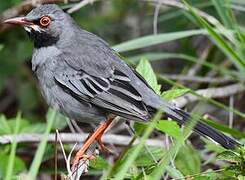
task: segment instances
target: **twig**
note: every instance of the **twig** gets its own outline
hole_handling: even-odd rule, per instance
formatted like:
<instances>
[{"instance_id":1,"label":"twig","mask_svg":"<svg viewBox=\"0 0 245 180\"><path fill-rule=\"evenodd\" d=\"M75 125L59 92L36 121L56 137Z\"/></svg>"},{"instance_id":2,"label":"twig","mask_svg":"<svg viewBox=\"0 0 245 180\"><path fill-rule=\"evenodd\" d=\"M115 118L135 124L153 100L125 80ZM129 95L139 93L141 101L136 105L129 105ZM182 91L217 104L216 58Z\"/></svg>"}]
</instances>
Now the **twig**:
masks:
<instances>
[{"instance_id":1,"label":"twig","mask_svg":"<svg viewBox=\"0 0 245 180\"><path fill-rule=\"evenodd\" d=\"M158 0L158 2L156 6L155 7L154 15L153 24L153 34L155 34L156 35L158 30L157 26L158 22L158 18L159 12L161 5L161 0Z\"/></svg>"},{"instance_id":2,"label":"twig","mask_svg":"<svg viewBox=\"0 0 245 180\"><path fill-rule=\"evenodd\" d=\"M168 5L166 6L171 6L186 10L188 10L188 8L182 3L175 0L161 0L161 4ZM221 23L215 18L204 12L197 9L196 9L199 15L200 15L206 19L207 19L211 24L216 25ZM151 2L155 4L159 3L158 2L158 0L141 0L141 1L145 2L143 1L147 2Z\"/></svg>"},{"instance_id":3,"label":"twig","mask_svg":"<svg viewBox=\"0 0 245 180\"><path fill-rule=\"evenodd\" d=\"M55 137L55 159L54 163L55 169L55 178L53 179L57 180L57 175L58 163L58 159L57 161L58 157L57 159L58 155L58 150L57 146L58 138L57 140L58 136L58 131L56 128Z\"/></svg>"},{"instance_id":4,"label":"twig","mask_svg":"<svg viewBox=\"0 0 245 180\"><path fill-rule=\"evenodd\" d=\"M232 128L233 126L234 116L234 112L233 111L229 111L229 128ZM229 103L230 108L233 109L234 109L234 96L232 96L234 95L230 96Z\"/></svg>"},{"instance_id":5,"label":"twig","mask_svg":"<svg viewBox=\"0 0 245 180\"><path fill-rule=\"evenodd\" d=\"M193 7L191 8L196 11L196 13L205 19L211 24L217 27L222 34L224 30L225 32L225 29L221 23L214 17L205 12ZM178 1L174 0L161 0L161 4L164 5L176 7L184 10L189 11L189 8L184 4ZM226 37L232 42L235 42L235 38L233 36L231 32L227 33L225 33ZM150 2L154 4L154 5L158 3L158 0L141 0L139 1L146 2Z\"/></svg>"},{"instance_id":6,"label":"twig","mask_svg":"<svg viewBox=\"0 0 245 180\"><path fill-rule=\"evenodd\" d=\"M165 77L172 80L185 81L199 83L210 83L223 84L228 83L236 80L233 79L228 77L220 78L205 77L195 76L189 76L174 74L161 74Z\"/></svg>"},{"instance_id":7,"label":"twig","mask_svg":"<svg viewBox=\"0 0 245 180\"><path fill-rule=\"evenodd\" d=\"M211 44L208 44L203 51L202 49L201 52L200 56L199 61L196 61L198 62L194 64L192 68L191 67L187 74L189 76L193 76L201 69L202 65L206 60L209 53L209 51L212 46Z\"/></svg>"},{"instance_id":8,"label":"twig","mask_svg":"<svg viewBox=\"0 0 245 180\"><path fill-rule=\"evenodd\" d=\"M196 93L205 97L211 98L215 98L228 97L235 94L244 92L245 90L245 86L242 84L232 84L234 85L230 85L216 88L210 88L198 90L197 89ZM189 103L197 101L199 98L196 96L192 94L189 93L185 95L177 98L172 102L178 107L181 108L188 104Z\"/></svg>"},{"instance_id":9,"label":"twig","mask_svg":"<svg viewBox=\"0 0 245 180\"><path fill-rule=\"evenodd\" d=\"M72 13L79 10L80 9L88 4L92 4L94 2L98 0L82 0L82 1L78 3L67 11L68 13Z\"/></svg>"},{"instance_id":10,"label":"twig","mask_svg":"<svg viewBox=\"0 0 245 180\"><path fill-rule=\"evenodd\" d=\"M66 164L68 175L69 176L73 175L72 174L70 168L70 160L69 159L70 157L67 158L64 148L63 144L61 140L60 135L58 130L56 130L57 138L60 144L62 151L62 153L64 157ZM71 154L73 150L74 149L72 149L70 153ZM76 146L76 144L75 144L73 148Z\"/></svg>"},{"instance_id":11,"label":"twig","mask_svg":"<svg viewBox=\"0 0 245 180\"><path fill-rule=\"evenodd\" d=\"M109 134L105 134L104 136L103 134L102 140L104 143L109 144L111 143L115 145L126 146L131 141L132 137L130 136L119 135ZM60 140L64 143L84 142L88 135L87 133L76 134L72 133L60 133L58 137L58 140L60 137ZM23 143L40 142L41 139L43 135L41 134L19 134L16 138L17 143ZM146 145L162 147L164 147L164 144L162 140L156 139L149 139L146 141ZM3 135L5 136L0 136L0 144L8 144L12 142L13 142L14 136L12 135ZM50 134L48 137L48 141L50 142L54 142L55 140L55 134ZM136 140L136 144L137 143L140 141Z\"/></svg>"}]
</instances>

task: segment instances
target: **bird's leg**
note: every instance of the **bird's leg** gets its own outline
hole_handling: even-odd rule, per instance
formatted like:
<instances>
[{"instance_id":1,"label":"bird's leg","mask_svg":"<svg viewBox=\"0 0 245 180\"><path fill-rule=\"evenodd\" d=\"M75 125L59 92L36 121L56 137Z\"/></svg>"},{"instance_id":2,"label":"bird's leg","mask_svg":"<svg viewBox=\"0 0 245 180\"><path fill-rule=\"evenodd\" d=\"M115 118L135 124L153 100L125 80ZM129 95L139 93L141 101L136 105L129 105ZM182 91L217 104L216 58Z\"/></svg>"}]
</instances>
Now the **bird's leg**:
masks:
<instances>
[{"instance_id":1,"label":"bird's leg","mask_svg":"<svg viewBox=\"0 0 245 180\"><path fill-rule=\"evenodd\" d=\"M85 159L89 159L86 154L85 154L90 145L96 140L101 147L102 149L106 149L104 145L102 143L101 138L106 129L107 129L112 122L113 120L113 118L109 118L108 120L100 124L94 132L90 134L79 151L76 154L73 160L72 167L72 169L75 169L75 167L78 163L79 160L85 158Z\"/></svg>"}]
</instances>

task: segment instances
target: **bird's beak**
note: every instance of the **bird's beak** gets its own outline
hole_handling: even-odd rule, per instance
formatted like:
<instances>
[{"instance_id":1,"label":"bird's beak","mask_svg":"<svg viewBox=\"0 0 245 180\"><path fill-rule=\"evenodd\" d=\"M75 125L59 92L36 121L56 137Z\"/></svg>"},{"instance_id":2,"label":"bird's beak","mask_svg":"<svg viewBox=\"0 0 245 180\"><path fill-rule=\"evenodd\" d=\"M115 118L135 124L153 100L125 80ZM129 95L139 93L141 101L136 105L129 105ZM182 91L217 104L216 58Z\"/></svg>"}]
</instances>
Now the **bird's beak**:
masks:
<instances>
[{"instance_id":1,"label":"bird's beak","mask_svg":"<svg viewBox=\"0 0 245 180\"><path fill-rule=\"evenodd\" d=\"M25 17L14 17L16 18L11 18L4 21L4 23L12 24L17 25L24 26L28 26L33 25L33 23L25 19Z\"/></svg>"}]
</instances>

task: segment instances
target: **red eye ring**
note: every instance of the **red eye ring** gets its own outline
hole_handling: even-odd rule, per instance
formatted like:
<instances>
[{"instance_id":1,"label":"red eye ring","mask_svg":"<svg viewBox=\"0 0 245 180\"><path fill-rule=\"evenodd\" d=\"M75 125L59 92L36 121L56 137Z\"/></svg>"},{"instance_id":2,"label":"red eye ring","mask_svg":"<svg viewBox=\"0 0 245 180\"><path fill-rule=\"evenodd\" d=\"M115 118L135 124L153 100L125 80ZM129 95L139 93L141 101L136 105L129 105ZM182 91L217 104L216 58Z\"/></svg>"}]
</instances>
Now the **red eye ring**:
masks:
<instances>
[{"instance_id":1,"label":"red eye ring","mask_svg":"<svg viewBox=\"0 0 245 180\"><path fill-rule=\"evenodd\" d=\"M40 25L44 27L46 27L50 24L51 20L51 18L47 16L43 16L40 20Z\"/></svg>"}]
</instances>

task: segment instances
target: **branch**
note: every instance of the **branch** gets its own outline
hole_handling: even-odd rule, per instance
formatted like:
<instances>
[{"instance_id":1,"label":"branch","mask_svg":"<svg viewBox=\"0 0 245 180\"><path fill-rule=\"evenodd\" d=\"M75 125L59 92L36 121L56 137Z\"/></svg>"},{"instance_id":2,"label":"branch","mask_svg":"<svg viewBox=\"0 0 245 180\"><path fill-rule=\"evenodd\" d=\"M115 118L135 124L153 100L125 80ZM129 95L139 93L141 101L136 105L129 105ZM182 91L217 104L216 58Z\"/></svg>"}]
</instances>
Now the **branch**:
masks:
<instances>
[{"instance_id":1,"label":"branch","mask_svg":"<svg viewBox=\"0 0 245 180\"><path fill-rule=\"evenodd\" d=\"M113 143L112 144L124 146L128 145L132 138L131 136L118 135L110 134L106 134L102 136L102 141L107 144ZM85 141L88 135L87 133L81 133L77 134L73 133L60 133L59 136L62 142L65 143L73 143L77 142L81 143ZM40 142L43 135L41 134L18 134L15 139L17 143L31 143ZM2 135L4 136L0 136L0 144L8 144L13 142L14 140L14 135ZM146 140L146 145L156 146L160 147L164 147L164 145L163 140L151 139ZM55 134L50 134L48 137L48 141L51 142L55 142ZM136 140L136 144L140 141Z\"/></svg>"},{"instance_id":2,"label":"branch","mask_svg":"<svg viewBox=\"0 0 245 180\"><path fill-rule=\"evenodd\" d=\"M164 5L176 7L180 9L189 10L184 4L175 0L161 0L160 2L163 6ZM198 14L207 20L212 24L215 25L220 24L220 23L217 19L210 15L198 9L194 9L198 12ZM159 3L159 1L160 0L142 0L140 1L146 2L150 2L156 5L157 4Z\"/></svg>"},{"instance_id":3,"label":"branch","mask_svg":"<svg viewBox=\"0 0 245 180\"><path fill-rule=\"evenodd\" d=\"M222 87L216 88L212 88L197 90L196 93L204 97L211 98L215 98L228 97L235 94L244 92L245 90L245 86L242 84L232 84L234 85L230 85ZM189 103L197 101L200 98L197 96L189 93L185 95L177 98L176 98L173 102L177 107L182 108L188 104Z\"/></svg>"},{"instance_id":4,"label":"branch","mask_svg":"<svg viewBox=\"0 0 245 180\"><path fill-rule=\"evenodd\" d=\"M213 83L224 84L229 82L236 81L233 79L228 77L222 78L203 77L197 76L182 75L172 74L161 74L165 77L172 80L185 81L200 83Z\"/></svg>"},{"instance_id":5,"label":"branch","mask_svg":"<svg viewBox=\"0 0 245 180\"><path fill-rule=\"evenodd\" d=\"M94 2L98 0L84 0L79 3L76 3L78 4L74 6L67 11L68 13L72 13L79 10L80 9L88 4L92 4Z\"/></svg>"},{"instance_id":6,"label":"branch","mask_svg":"<svg viewBox=\"0 0 245 180\"><path fill-rule=\"evenodd\" d=\"M232 32L228 32L224 27L219 21L219 20L205 12L198 9L194 7L191 8L196 11L196 13L205 19L211 24L217 28L221 34L225 35L230 41L234 43L235 42L235 38L233 37ZM180 9L187 10L185 11L190 11L188 7L184 4L176 0L161 0L161 5L165 5L179 8ZM153 5L157 5L159 0L139 0L142 2L149 2L153 4Z\"/></svg>"}]
</instances>

